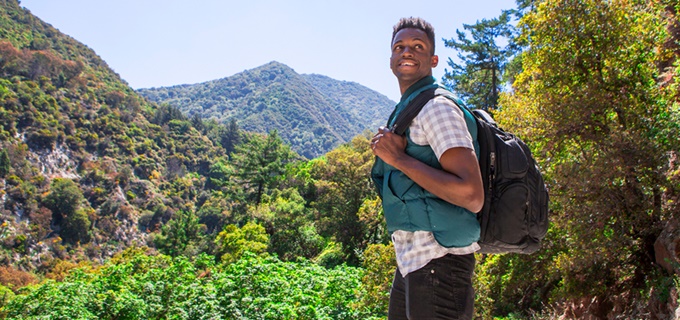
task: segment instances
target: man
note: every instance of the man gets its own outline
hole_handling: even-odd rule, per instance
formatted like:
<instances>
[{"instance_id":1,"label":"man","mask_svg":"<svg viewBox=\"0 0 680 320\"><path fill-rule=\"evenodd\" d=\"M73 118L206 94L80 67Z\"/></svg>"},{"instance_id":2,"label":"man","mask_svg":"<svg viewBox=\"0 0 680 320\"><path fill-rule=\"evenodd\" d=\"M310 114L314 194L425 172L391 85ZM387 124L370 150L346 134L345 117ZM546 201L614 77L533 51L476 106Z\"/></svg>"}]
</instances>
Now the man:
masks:
<instances>
[{"instance_id":1,"label":"man","mask_svg":"<svg viewBox=\"0 0 680 320\"><path fill-rule=\"evenodd\" d=\"M471 278L475 264L474 252L478 250L479 228L475 213L481 210L484 200L482 180L474 148L474 141L467 129L463 112L447 97L437 96L428 102L410 125L403 138L386 128L380 128L371 141L373 152L377 157L372 172L372 177L382 198L387 225L394 244L398 265L391 291L388 319L471 319L473 315L474 295ZM438 65L438 56L434 55L435 43L434 28L421 18L403 18L394 26L391 48L390 66L398 81L402 97L393 114L397 114L420 92L436 86L431 70Z\"/></svg>"}]
</instances>

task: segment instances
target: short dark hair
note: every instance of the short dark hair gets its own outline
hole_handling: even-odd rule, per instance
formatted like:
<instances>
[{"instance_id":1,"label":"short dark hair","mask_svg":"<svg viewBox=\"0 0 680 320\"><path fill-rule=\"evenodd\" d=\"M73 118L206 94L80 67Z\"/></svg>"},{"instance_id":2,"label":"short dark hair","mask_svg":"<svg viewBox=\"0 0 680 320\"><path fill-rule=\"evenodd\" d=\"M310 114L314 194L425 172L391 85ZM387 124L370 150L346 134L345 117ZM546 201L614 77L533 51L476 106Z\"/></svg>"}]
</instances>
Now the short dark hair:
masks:
<instances>
[{"instance_id":1,"label":"short dark hair","mask_svg":"<svg viewBox=\"0 0 680 320\"><path fill-rule=\"evenodd\" d=\"M396 35L400 30L407 28L413 28L421 30L425 32L432 45L431 52L434 56L435 50L435 36L434 27L429 23L423 19L418 17L411 17L407 18L401 18L397 24L393 27L393 31L391 43L393 42Z\"/></svg>"}]
</instances>

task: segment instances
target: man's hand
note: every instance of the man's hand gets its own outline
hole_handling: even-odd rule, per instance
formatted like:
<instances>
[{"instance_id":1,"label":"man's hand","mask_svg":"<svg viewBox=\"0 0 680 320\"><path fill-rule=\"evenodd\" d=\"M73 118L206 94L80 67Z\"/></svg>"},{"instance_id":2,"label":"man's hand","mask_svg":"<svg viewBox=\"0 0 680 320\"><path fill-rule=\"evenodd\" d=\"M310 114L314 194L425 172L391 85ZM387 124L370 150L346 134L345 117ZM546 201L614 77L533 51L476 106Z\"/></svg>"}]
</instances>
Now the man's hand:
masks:
<instances>
[{"instance_id":1,"label":"man's hand","mask_svg":"<svg viewBox=\"0 0 680 320\"><path fill-rule=\"evenodd\" d=\"M405 156L405 150L407 143L406 138L398 135L390 131L388 128L380 127L377 134L374 135L371 141L371 147L373 151L373 154L379 157L386 163L392 166L395 166L396 161L401 157Z\"/></svg>"},{"instance_id":2,"label":"man's hand","mask_svg":"<svg viewBox=\"0 0 680 320\"><path fill-rule=\"evenodd\" d=\"M461 147L446 150L439 159L442 169L436 169L421 162L405 153L406 143L406 138L398 135L386 128L381 127L371 140L371 146L373 150L373 154L379 157L386 163L405 174L416 183L433 194L448 202L465 208L473 212L477 212L482 209L484 198L483 185L477 159L474 150Z\"/></svg>"}]
</instances>

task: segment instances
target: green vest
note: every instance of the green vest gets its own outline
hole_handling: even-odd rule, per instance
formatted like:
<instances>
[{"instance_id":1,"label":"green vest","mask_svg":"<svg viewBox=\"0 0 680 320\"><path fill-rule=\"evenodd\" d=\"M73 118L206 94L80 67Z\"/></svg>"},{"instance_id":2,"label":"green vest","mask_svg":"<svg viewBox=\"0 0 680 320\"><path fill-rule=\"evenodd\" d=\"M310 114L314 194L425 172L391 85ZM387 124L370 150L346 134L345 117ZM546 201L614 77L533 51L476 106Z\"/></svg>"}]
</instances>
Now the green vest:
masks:
<instances>
[{"instance_id":1,"label":"green vest","mask_svg":"<svg viewBox=\"0 0 680 320\"><path fill-rule=\"evenodd\" d=\"M443 247L466 247L479 240L480 227L475 214L466 209L444 201L415 183L403 173L376 157L371 174L372 178L381 197L388 230L390 234L397 230L414 231L431 231L436 239ZM443 169L430 146L421 146L414 143L410 138L408 129L406 133L407 139L406 153L412 157L436 169ZM432 77L426 77L411 86L404 94L389 119L388 124L392 123L401 110L406 107L411 100L423 91L437 86ZM466 112L466 120L473 120L469 118ZM476 143L476 133L473 137Z\"/></svg>"}]
</instances>

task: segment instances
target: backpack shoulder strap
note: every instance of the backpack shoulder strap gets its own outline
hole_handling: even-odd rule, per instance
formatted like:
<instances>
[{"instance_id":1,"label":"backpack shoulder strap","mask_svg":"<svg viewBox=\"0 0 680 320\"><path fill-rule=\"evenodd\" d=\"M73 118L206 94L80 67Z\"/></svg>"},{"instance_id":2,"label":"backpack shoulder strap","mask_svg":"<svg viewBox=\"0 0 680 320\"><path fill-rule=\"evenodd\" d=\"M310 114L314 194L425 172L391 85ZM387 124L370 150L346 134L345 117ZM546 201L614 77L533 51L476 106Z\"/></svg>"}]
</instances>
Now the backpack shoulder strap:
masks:
<instances>
[{"instance_id":1,"label":"backpack shoulder strap","mask_svg":"<svg viewBox=\"0 0 680 320\"><path fill-rule=\"evenodd\" d=\"M414 98L409 103L397 116L390 129L395 133L399 135L404 135L410 124L413 120L419 113L427 102L435 96L435 92L436 88L431 88L420 93Z\"/></svg>"}]
</instances>

